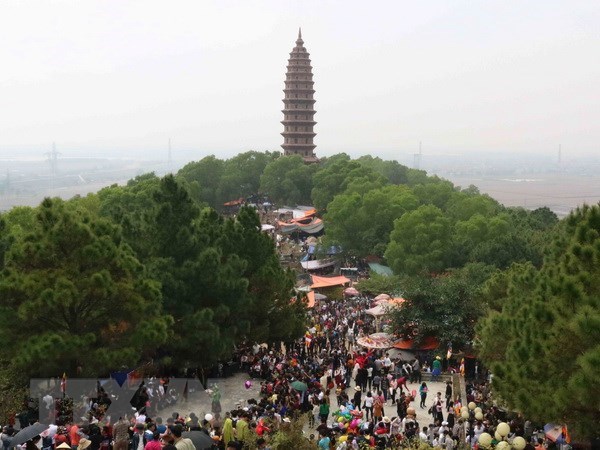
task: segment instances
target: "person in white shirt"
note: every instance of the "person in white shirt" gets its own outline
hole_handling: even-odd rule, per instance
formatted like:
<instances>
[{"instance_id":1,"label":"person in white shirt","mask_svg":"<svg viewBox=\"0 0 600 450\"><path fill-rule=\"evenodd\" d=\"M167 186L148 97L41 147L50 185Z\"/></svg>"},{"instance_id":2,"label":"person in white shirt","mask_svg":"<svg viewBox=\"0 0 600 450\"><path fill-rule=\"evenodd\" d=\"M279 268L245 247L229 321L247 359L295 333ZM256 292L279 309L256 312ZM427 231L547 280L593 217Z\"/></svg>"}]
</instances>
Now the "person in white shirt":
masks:
<instances>
[{"instance_id":1,"label":"person in white shirt","mask_svg":"<svg viewBox=\"0 0 600 450\"><path fill-rule=\"evenodd\" d=\"M426 427L428 426L424 426L421 430L419 434L419 438L424 442L428 442L429 440L427 433L428 428Z\"/></svg>"},{"instance_id":2,"label":"person in white shirt","mask_svg":"<svg viewBox=\"0 0 600 450\"><path fill-rule=\"evenodd\" d=\"M386 372L387 373L389 373L390 372L390 368L392 364L392 362L389 356L389 353L386 353L383 361L383 365Z\"/></svg>"}]
</instances>

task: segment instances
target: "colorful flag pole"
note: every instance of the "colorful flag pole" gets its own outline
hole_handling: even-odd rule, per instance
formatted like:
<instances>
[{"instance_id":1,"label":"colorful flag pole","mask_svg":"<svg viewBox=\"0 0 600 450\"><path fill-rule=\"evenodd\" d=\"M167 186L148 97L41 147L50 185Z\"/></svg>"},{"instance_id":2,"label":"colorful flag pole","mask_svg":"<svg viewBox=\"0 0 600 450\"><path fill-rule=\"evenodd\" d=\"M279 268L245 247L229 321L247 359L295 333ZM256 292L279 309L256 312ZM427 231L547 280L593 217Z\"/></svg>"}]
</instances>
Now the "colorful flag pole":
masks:
<instances>
[{"instance_id":1,"label":"colorful flag pole","mask_svg":"<svg viewBox=\"0 0 600 450\"><path fill-rule=\"evenodd\" d=\"M60 388L63 398L66 394L66 389L67 379L66 372L63 372L63 375L61 379L60 386Z\"/></svg>"}]
</instances>

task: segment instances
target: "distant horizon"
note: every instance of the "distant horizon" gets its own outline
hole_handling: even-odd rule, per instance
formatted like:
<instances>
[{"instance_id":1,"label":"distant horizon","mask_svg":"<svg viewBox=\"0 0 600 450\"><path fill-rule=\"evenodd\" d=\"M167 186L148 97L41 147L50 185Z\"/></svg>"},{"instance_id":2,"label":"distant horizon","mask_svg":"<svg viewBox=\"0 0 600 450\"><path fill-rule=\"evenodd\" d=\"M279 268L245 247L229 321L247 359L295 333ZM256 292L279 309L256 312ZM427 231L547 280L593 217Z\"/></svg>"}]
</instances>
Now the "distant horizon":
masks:
<instances>
[{"instance_id":1,"label":"distant horizon","mask_svg":"<svg viewBox=\"0 0 600 450\"><path fill-rule=\"evenodd\" d=\"M168 146L160 147L118 148L120 147L82 149L78 147L62 147L57 143L56 148L60 158L88 158L135 159L151 161L166 161L168 157ZM553 161L558 161L558 146L554 151L542 152L531 151L514 154L506 152L488 152L484 150L445 151L438 149L429 149L422 147L422 158L470 158L476 160L511 160L530 159ZM195 148L182 148L172 147L171 154L172 160L183 161L196 161L211 155L221 159L228 159L249 151L268 152L284 152L281 148L270 149L266 148L230 149L226 150L218 149L210 150ZM356 149L327 152L320 152L317 145L316 153L319 158L325 158L344 152L354 159L363 156L379 157L384 160L397 160L399 156L412 161L415 154L419 153L418 143L416 149L378 149L374 151L369 149L360 150ZM29 146L25 148L11 149L0 147L0 160L44 160L52 149L52 143L45 147L37 146ZM572 153L567 149L561 148L561 158L563 162L571 161L600 160L600 152L580 153Z\"/></svg>"}]
</instances>

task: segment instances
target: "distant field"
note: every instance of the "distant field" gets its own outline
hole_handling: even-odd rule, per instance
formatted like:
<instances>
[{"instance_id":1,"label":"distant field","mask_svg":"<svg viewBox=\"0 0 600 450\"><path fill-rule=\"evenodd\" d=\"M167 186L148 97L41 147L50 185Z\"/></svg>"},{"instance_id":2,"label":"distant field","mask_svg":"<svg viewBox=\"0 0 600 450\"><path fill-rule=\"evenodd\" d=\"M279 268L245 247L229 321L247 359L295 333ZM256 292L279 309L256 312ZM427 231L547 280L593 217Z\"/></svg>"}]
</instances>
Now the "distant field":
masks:
<instances>
[{"instance_id":1,"label":"distant field","mask_svg":"<svg viewBox=\"0 0 600 450\"><path fill-rule=\"evenodd\" d=\"M593 204L600 202L600 176L578 176L566 174L550 173L546 174L532 174L502 177L485 177L440 175L450 180L456 185L466 187L472 184L478 187L482 193L488 194L506 206L519 206L529 209L533 209L544 206L548 207L561 217L567 215L571 210L584 203ZM33 194L20 195L16 194L0 196L0 211L9 209L14 206L21 205L33 206L38 205L45 196L58 196L66 199L78 195L82 195L99 190L103 187L115 183L125 184L127 180L136 174L132 171L129 177L118 177L102 182L90 183L78 186L71 186L49 190L42 190Z\"/></svg>"},{"instance_id":2,"label":"distant field","mask_svg":"<svg viewBox=\"0 0 600 450\"><path fill-rule=\"evenodd\" d=\"M577 176L566 174L550 173L548 174L532 174L505 177L489 178L485 177L479 178L463 176L444 176L456 185L466 187L472 184L478 187L481 192L489 195L507 206L519 206L529 209L533 209L544 206L548 207L561 217L567 215L571 210L584 203L595 204L600 201L600 176Z\"/></svg>"}]
</instances>

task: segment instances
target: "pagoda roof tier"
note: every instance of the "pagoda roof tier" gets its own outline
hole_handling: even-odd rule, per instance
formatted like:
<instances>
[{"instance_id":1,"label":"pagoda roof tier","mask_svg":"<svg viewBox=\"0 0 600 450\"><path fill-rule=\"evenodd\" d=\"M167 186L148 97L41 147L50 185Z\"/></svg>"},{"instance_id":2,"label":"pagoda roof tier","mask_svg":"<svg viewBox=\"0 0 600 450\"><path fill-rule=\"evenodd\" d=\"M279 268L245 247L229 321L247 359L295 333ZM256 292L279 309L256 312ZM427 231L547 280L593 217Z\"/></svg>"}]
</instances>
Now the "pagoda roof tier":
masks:
<instances>
[{"instance_id":1,"label":"pagoda roof tier","mask_svg":"<svg viewBox=\"0 0 600 450\"><path fill-rule=\"evenodd\" d=\"M300 137L304 138L308 137L312 137L316 136L316 133L311 131L312 132L304 131L285 131L279 134L283 135L281 136L288 137Z\"/></svg>"},{"instance_id":2,"label":"pagoda roof tier","mask_svg":"<svg viewBox=\"0 0 600 450\"><path fill-rule=\"evenodd\" d=\"M308 74L313 75L312 72L312 67L309 62L309 64L303 65L290 65L286 66L288 76L290 74ZM310 69L308 70L294 70L296 69Z\"/></svg>"},{"instance_id":3,"label":"pagoda roof tier","mask_svg":"<svg viewBox=\"0 0 600 450\"><path fill-rule=\"evenodd\" d=\"M285 82L286 86L288 84L307 84L314 85L314 81L311 79L286 79Z\"/></svg>"},{"instance_id":4,"label":"pagoda roof tier","mask_svg":"<svg viewBox=\"0 0 600 450\"><path fill-rule=\"evenodd\" d=\"M316 103L316 99L302 98L285 98L287 99L283 99L284 104L296 104L294 103L303 104L308 103L312 104Z\"/></svg>"},{"instance_id":5,"label":"pagoda roof tier","mask_svg":"<svg viewBox=\"0 0 600 450\"><path fill-rule=\"evenodd\" d=\"M300 113L305 114L309 114L313 115L317 113L316 112L315 110L302 109L285 109L280 111L285 114L295 114ZM301 119L296 119L299 120Z\"/></svg>"},{"instance_id":6,"label":"pagoda roof tier","mask_svg":"<svg viewBox=\"0 0 600 450\"><path fill-rule=\"evenodd\" d=\"M316 149L316 144L301 144L297 143L295 144L282 144L281 146L284 150L289 151L297 151L314 150L315 147Z\"/></svg>"},{"instance_id":7,"label":"pagoda roof tier","mask_svg":"<svg viewBox=\"0 0 600 450\"><path fill-rule=\"evenodd\" d=\"M299 113L308 114L315 114L316 112L316 110L312 109L285 109L280 111L284 113L285 114L290 114L294 113L295 114Z\"/></svg>"},{"instance_id":8,"label":"pagoda roof tier","mask_svg":"<svg viewBox=\"0 0 600 450\"><path fill-rule=\"evenodd\" d=\"M285 93L313 93L314 95L315 91L316 90L312 89L292 88L287 88L282 91Z\"/></svg>"},{"instance_id":9,"label":"pagoda roof tier","mask_svg":"<svg viewBox=\"0 0 600 450\"><path fill-rule=\"evenodd\" d=\"M313 126L317 124L317 122L313 120L306 120L306 121L298 119L294 119L296 120L284 120L280 122L281 124L289 126L291 125L295 125L302 126L311 125Z\"/></svg>"},{"instance_id":10,"label":"pagoda roof tier","mask_svg":"<svg viewBox=\"0 0 600 450\"><path fill-rule=\"evenodd\" d=\"M314 81L312 80L312 74L309 74L311 77L310 79L305 79L295 78L287 79L283 82L287 85L288 84L308 84L313 85ZM306 73L302 75L307 75Z\"/></svg>"}]
</instances>

